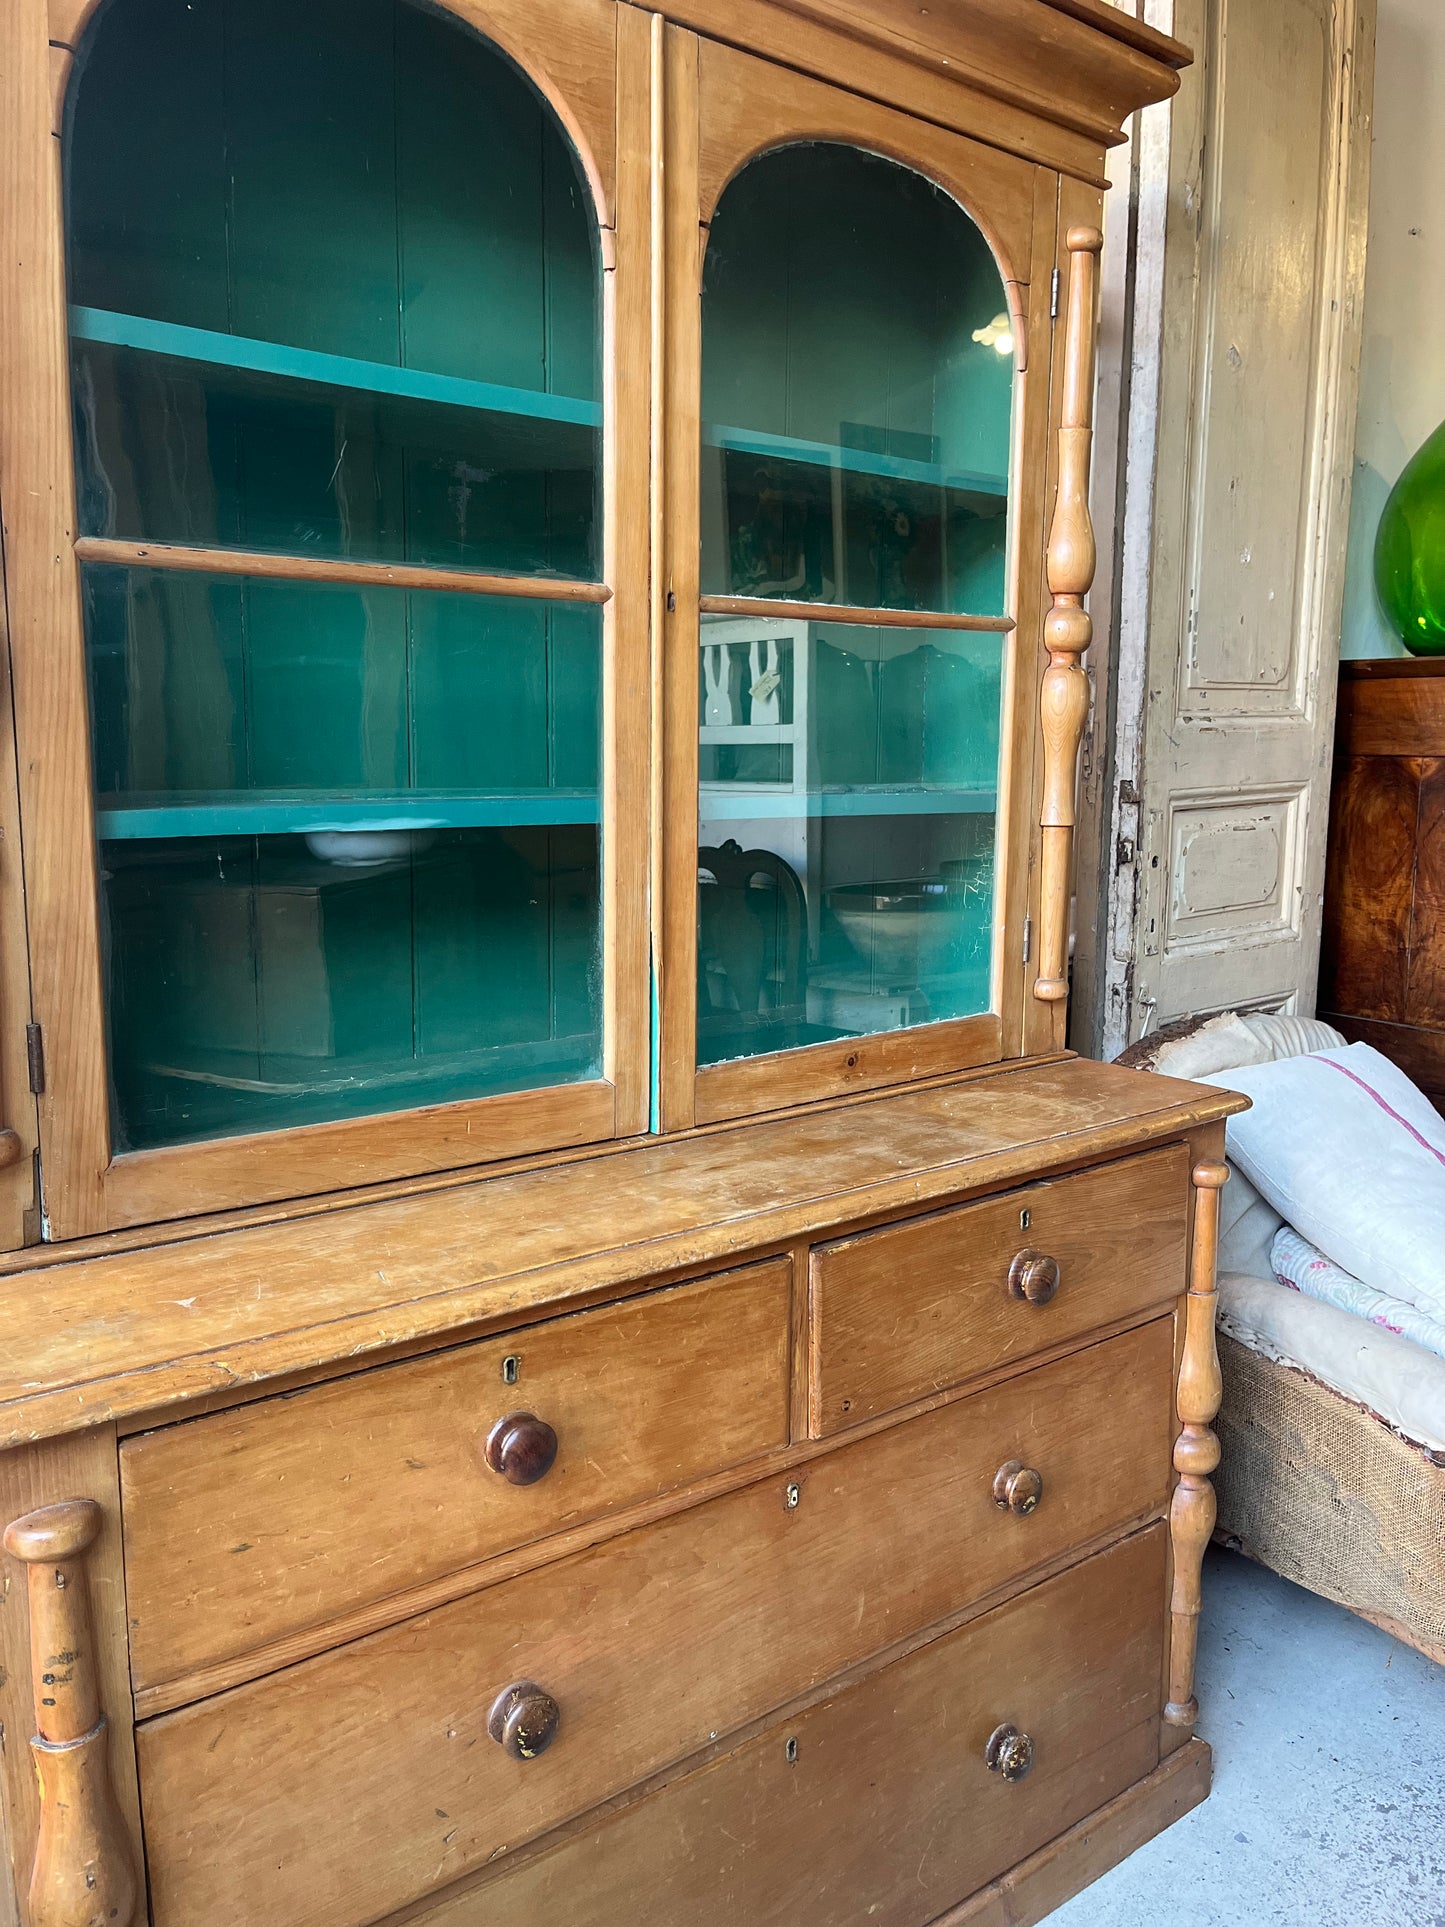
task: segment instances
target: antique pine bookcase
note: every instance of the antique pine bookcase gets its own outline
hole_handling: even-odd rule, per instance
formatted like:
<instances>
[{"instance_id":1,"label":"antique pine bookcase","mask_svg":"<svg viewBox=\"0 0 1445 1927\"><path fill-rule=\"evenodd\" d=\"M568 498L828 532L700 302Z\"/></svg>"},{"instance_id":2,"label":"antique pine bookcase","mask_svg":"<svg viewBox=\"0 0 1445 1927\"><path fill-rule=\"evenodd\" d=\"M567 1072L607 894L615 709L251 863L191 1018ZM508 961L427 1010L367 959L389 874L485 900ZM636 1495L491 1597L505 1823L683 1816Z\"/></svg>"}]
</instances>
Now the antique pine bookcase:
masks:
<instances>
[{"instance_id":1,"label":"antique pine bookcase","mask_svg":"<svg viewBox=\"0 0 1445 1927\"><path fill-rule=\"evenodd\" d=\"M1022 1922L1037 1919L1208 1791L1192 1681L1218 1397L1212 1278L1227 1095L1080 1061L1065 1050L1074 774L1088 704L1089 470L1103 158L1132 112L1173 92L1186 50L1096 0L452 0L0 0L0 443L6 727L0 733L0 1721L0 1923L30 1927L429 1927Z\"/></svg>"}]
</instances>

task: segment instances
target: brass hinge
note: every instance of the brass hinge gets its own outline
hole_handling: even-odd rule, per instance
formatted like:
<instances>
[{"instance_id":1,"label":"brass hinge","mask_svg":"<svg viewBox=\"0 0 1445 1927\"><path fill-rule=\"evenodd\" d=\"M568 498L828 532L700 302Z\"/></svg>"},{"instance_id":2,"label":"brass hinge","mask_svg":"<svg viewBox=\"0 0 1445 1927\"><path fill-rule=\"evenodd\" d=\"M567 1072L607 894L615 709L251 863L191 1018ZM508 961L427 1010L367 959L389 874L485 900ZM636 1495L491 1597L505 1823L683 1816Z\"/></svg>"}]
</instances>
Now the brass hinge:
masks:
<instances>
[{"instance_id":1,"label":"brass hinge","mask_svg":"<svg viewBox=\"0 0 1445 1927\"><path fill-rule=\"evenodd\" d=\"M1031 961L1033 921L1031 916L1027 916L1024 923L1023 936L1022 961L1026 965Z\"/></svg>"},{"instance_id":2,"label":"brass hinge","mask_svg":"<svg viewBox=\"0 0 1445 1927\"><path fill-rule=\"evenodd\" d=\"M1050 321L1056 321L1060 311L1061 281L1061 271L1059 267L1055 266L1052 271L1051 280L1050 305Z\"/></svg>"},{"instance_id":3,"label":"brass hinge","mask_svg":"<svg viewBox=\"0 0 1445 1927\"><path fill-rule=\"evenodd\" d=\"M42 1027L37 1023L29 1023L26 1028L26 1044L29 1084L30 1093L38 1095L45 1091L45 1065Z\"/></svg>"}]
</instances>

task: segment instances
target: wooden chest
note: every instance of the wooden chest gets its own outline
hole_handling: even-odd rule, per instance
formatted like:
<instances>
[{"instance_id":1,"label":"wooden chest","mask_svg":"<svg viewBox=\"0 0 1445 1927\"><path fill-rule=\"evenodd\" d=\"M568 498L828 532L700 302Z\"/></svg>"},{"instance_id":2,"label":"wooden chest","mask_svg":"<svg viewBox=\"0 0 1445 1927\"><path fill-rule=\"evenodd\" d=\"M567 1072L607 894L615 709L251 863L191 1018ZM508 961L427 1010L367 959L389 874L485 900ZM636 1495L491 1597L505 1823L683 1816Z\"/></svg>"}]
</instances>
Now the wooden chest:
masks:
<instances>
[{"instance_id":1,"label":"wooden chest","mask_svg":"<svg viewBox=\"0 0 1445 1927\"><path fill-rule=\"evenodd\" d=\"M34 1686L40 1797L21 1747L6 1751L7 1810L21 1891L36 1847L56 1886L32 1922L98 1922L144 1886L154 1927L354 1927L384 1921L637 1924L1033 1919L1207 1790L1191 1685L1200 1557L1213 1509L1213 1242L1225 1095L1070 1061L374 1205L32 1270L6 1285L7 1330L56 1334L47 1372L6 1362L0 1483L12 1563L1 1619L6 1730L23 1731ZM387 1250L428 1216L448 1229L431 1297L376 1297ZM604 1251L588 1236L586 1198L641 1184L654 1207ZM548 1261L529 1262L539 1209L553 1227ZM60 1761L78 1778L55 1806L48 1775Z\"/></svg>"}]
</instances>

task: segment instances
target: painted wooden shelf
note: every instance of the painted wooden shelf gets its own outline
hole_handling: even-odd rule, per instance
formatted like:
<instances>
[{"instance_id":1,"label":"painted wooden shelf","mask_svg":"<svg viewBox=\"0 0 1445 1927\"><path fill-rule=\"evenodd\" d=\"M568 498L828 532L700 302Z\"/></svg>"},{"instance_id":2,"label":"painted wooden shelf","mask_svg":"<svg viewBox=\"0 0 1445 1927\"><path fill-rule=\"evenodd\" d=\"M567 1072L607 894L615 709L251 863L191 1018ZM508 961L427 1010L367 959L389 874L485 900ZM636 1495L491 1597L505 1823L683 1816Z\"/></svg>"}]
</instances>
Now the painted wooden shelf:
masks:
<instances>
[{"instance_id":1,"label":"painted wooden shelf","mask_svg":"<svg viewBox=\"0 0 1445 1927\"><path fill-rule=\"evenodd\" d=\"M103 841L274 835L324 831L499 827L596 824L599 820L598 794L590 791L539 789L480 793L476 792L403 790L321 794L272 791L138 794L101 796L97 806L98 834Z\"/></svg>"},{"instance_id":2,"label":"painted wooden shelf","mask_svg":"<svg viewBox=\"0 0 1445 1927\"><path fill-rule=\"evenodd\" d=\"M85 306L70 307L71 337L244 372L481 411L596 428L602 424L601 404L579 398L448 376L417 369L383 364Z\"/></svg>"},{"instance_id":3,"label":"painted wooden shelf","mask_svg":"<svg viewBox=\"0 0 1445 1927\"><path fill-rule=\"evenodd\" d=\"M995 790L933 787L872 787L794 791L781 785L755 786L726 782L704 783L700 787L700 816L706 821L807 817L831 818L876 816L965 815L992 815L996 809Z\"/></svg>"},{"instance_id":4,"label":"painted wooden shelf","mask_svg":"<svg viewBox=\"0 0 1445 1927\"><path fill-rule=\"evenodd\" d=\"M1003 498L1008 494L1007 476L957 469L902 457L724 425L709 424L703 429L706 447L816 466L853 474L874 476Z\"/></svg>"}]
</instances>

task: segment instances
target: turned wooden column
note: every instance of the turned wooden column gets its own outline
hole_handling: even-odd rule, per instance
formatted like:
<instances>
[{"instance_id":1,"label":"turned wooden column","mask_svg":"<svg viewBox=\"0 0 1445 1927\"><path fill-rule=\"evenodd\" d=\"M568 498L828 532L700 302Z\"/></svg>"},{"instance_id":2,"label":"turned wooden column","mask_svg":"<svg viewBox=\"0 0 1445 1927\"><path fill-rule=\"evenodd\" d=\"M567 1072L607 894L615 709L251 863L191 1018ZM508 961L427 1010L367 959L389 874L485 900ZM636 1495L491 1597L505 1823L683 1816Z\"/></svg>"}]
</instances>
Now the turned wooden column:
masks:
<instances>
[{"instance_id":1,"label":"turned wooden column","mask_svg":"<svg viewBox=\"0 0 1445 1927\"><path fill-rule=\"evenodd\" d=\"M36 1731L31 1741L39 1790L39 1827L28 1897L30 1927L131 1927L136 1918L138 1887L128 1837L117 1808L110 1775L107 1723L99 1705L98 1670L89 1614L86 1555L102 1528L102 1509L92 1500L74 1500L41 1508L14 1521L4 1533L4 1548L27 1567L33 1701Z\"/></svg>"},{"instance_id":2,"label":"turned wooden column","mask_svg":"<svg viewBox=\"0 0 1445 1927\"><path fill-rule=\"evenodd\" d=\"M1068 949L1078 756L1089 705L1088 680L1080 662L1092 639L1092 622L1083 605L1096 571L1096 548L1088 498L1091 459L1099 257L1104 243L1097 227L1071 227L1065 239L1070 261L1063 410L1060 429L1057 492L1047 551L1047 579L1053 602L1044 626L1049 658L1040 697L1044 758L1041 852L1039 972L1033 994L1045 1003L1063 1003L1068 996Z\"/></svg>"},{"instance_id":3,"label":"turned wooden column","mask_svg":"<svg viewBox=\"0 0 1445 1927\"><path fill-rule=\"evenodd\" d=\"M1211 1476L1220 1462L1220 1444L1211 1426L1222 1401L1222 1381L1215 1334L1217 1248L1221 1189L1230 1175L1225 1163L1200 1162L1192 1173L1196 1199L1190 1282L1186 1302L1186 1327L1176 1400L1181 1427L1172 1458L1179 1476L1170 1511L1173 1558L1169 1700L1163 1717L1169 1724L1189 1731L1196 1724L1199 1710L1194 1688L1203 1555L1214 1528L1217 1506Z\"/></svg>"}]
</instances>

